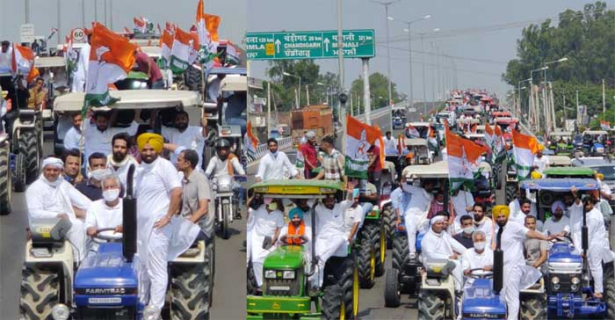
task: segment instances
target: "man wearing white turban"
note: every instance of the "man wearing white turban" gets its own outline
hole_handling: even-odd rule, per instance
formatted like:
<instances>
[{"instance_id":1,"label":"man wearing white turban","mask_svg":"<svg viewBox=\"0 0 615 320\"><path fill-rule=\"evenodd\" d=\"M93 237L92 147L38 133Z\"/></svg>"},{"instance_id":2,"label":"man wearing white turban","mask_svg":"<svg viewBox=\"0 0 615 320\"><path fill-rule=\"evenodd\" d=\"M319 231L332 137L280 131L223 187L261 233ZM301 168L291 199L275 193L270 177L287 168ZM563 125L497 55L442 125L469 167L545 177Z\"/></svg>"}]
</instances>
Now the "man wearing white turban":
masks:
<instances>
[{"instance_id":1,"label":"man wearing white turban","mask_svg":"<svg viewBox=\"0 0 615 320\"><path fill-rule=\"evenodd\" d=\"M431 227L430 230L426 233L421 242L422 256L423 262L434 259L447 259L455 263L455 267L452 272L454 278L456 291L460 291L463 283L463 272L461 264L461 256L466 252L466 248L446 232L448 217L441 215L437 215L430 220Z\"/></svg>"},{"instance_id":2,"label":"man wearing white turban","mask_svg":"<svg viewBox=\"0 0 615 320\"><path fill-rule=\"evenodd\" d=\"M551 216L544 224L543 229L543 233L547 235L554 234L560 234L563 232L570 233L570 222L569 218L564 216L565 206L563 202L558 200L552 204L551 209Z\"/></svg>"},{"instance_id":3,"label":"man wearing white turban","mask_svg":"<svg viewBox=\"0 0 615 320\"><path fill-rule=\"evenodd\" d=\"M44 160L42 164L43 171L41 175L26 191L26 200L28 211L29 222L32 223L35 219L57 218L70 220L72 225L67 235L68 240L70 241L73 249L73 254L75 261L80 261L86 256L86 235L84 225L85 212L92 202L62 177L63 163L59 158L49 157Z\"/></svg>"}]
</instances>

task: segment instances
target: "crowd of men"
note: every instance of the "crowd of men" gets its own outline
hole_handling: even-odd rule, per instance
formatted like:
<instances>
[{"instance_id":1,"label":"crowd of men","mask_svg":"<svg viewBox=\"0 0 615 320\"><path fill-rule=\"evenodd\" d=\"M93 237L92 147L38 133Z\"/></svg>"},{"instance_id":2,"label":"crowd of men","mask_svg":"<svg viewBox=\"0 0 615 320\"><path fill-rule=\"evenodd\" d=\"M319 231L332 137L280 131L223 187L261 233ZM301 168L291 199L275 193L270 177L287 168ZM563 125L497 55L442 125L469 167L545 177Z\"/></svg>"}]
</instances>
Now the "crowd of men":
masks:
<instances>
[{"instance_id":1,"label":"crowd of men","mask_svg":"<svg viewBox=\"0 0 615 320\"><path fill-rule=\"evenodd\" d=\"M172 127L163 127L162 135L148 132L138 134L136 121L123 128L110 126L118 114L114 112L88 112L85 120L78 114L72 115L73 126L64 139L65 151L62 158L48 157L43 160L41 176L26 190L26 199L30 221L41 218L57 218L70 220L72 226L67 235L73 249L75 262L79 262L91 254L96 254L96 246L93 240L104 229L111 229L121 236L123 211L122 200L128 190L129 181L128 172L130 167L134 165L136 170L132 181L137 202L137 252L142 267L139 271L141 299L145 305L152 305L162 310L168 283L167 262L180 255L197 239L203 239L209 244L214 236L214 200L210 180L215 174L246 175L243 168L232 153L230 142L220 138L216 144L217 155L208 162L204 172L202 151L205 140L207 123L204 118L200 126L190 126L188 115L184 110L176 113ZM155 114L150 116L152 123L156 118Z\"/></svg>"}]
</instances>

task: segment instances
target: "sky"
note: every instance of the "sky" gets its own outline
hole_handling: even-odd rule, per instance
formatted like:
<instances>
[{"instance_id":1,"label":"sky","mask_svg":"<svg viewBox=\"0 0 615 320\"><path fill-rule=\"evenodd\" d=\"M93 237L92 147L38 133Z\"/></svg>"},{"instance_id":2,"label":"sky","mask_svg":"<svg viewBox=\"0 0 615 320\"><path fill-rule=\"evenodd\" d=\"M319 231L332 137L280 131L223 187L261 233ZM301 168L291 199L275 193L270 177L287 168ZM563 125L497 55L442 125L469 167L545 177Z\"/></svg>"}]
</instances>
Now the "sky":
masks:
<instances>
[{"instance_id":1,"label":"sky","mask_svg":"<svg viewBox=\"0 0 615 320\"><path fill-rule=\"evenodd\" d=\"M95 7L98 8L98 21L104 23L107 27L111 27L111 16L113 20L113 29L120 32L125 26L132 30L133 24L133 17L143 16L156 24L160 23L163 28L165 21L173 22L183 29L188 30L195 19L198 0L45 0L0 0L0 39L6 39L10 41L19 41L20 29L21 24L25 22L25 3L29 1L30 6L30 23L34 24L35 34L47 36L50 32L52 27L58 27L58 1L61 5L61 29L62 39L69 33L71 28L77 28L82 26L82 3L85 2L85 20L88 28L95 17ZM220 38L229 39L235 43L241 43L246 30L246 0L205 0L205 12L221 16L221 23L219 29ZM107 19L105 23L104 11L105 5L107 3Z\"/></svg>"},{"instance_id":2,"label":"sky","mask_svg":"<svg viewBox=\"0 0 615 320\"><path fill-rule=\"evenodd\" d=\"M394 20L386 20L385 7L370 0L343 0L342 23L344 29L375 29L377 45L375 58L370 60L370 72L379 72L387 75L386 21L389 22L391 69L391 78L401 92L409 95L410 81L408 35L404 30L407 26L398 20L412 21L431 14L432 18L411 24L412 49L413 101L423 101L422 59L426 59L425 76L427 101L432 101L432 88L435 82L436 92L444 92L438 89L436 71L437 62L431 52L431 43L442 53L453 57L457 70L458 87L487 89L501 97L512 88L501 80L501 74L505 72L507 62L516 57L516 44L523 28L531 23L539 23L549 18L553 20L566 9L581 10L586 3L594 3L594 0L516 0L512 1L494 0L428 0L418 1L402 0L389 6L389 14ZM337 29L337 0L248 0L248 30L253 31L277 31L332 30ZM361 62L357 59L345 59L345 77L346 89L361 73ZM256 61L250 64L250 74L255 77L264 78L268 62ZM338 72L338 63L336 59L316 60L322 71ZM420 33L433 32L424 36L425 49L421 49ZM608 9L615 8L615 0L607 0ZM444 83L445 73L441 72L440 83ZM440 63L443 67L446 59L440 56ZM451 79L453 71L448 73L447 79ZM433 34L435 28L441 29ZM393 0L378 0L382 2Z\"/></svg>"}]
</instances>

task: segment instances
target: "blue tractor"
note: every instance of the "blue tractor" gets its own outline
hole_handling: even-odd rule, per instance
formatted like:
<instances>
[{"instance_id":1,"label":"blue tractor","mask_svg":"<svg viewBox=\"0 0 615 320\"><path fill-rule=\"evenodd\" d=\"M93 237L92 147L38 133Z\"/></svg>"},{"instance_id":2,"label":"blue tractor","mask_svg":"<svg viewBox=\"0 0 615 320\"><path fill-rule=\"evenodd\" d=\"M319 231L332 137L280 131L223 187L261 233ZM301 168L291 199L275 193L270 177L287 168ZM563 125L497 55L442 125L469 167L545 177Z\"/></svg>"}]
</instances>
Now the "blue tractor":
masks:
<instances>
[{"instance_id":1,"label":"blue tractor","mask_svg":"<svg viewBox=\"0 0 615 320\"><path fill-rule=\"evenodd\" d=\"M603 264L604 280L604 300L593 299L593 287L591 283L586 260L581 256L580 251L586 252L588 244L588 231L584 216L584 224L582 228L582 249L575 248L570 239L563 239L553 244L549 251L546 289L547 297L547 310L550 317L560 317L585 319L589 317L594 317L602 319L615 319L615 276L612 262ZM539 219L547 219L550 214L550 206L555 200L563 198L574 185L582 194L600 189L599 185L595 179L572 179L542 179L526 181L521 184L521 189L536 192L536 203Z\"/></svg>"},{"instance_id":2,"label":"blue tractor","mask_svg":"<svg viewBox=\"0 0 615 320\"><path fill-rule=\"evenodd\" d=\"M41 219L30 221L30 239L26 246L26 257L22 274L20 308L20 318L25 320L44 319L62 320L69 319L80 319L159 320L160 310L150 306L145 307L139 298L139 287L138 276L140 267L136 251L137 222L136 217L136 199L132 197L132 187L130 182L123 203L123 236L121 240L108 234L109 229L101 229L93 239L99 242L98 249L87 256L80 264L73 259L73 250L66 237L72 223L67 219ZM200 240L178 258L169 263L169 285L167 301L171 301L161 313L171 319L209 319L209 310L211 302L213 247L205 245L205 241ZM134 166L130 168L129 177L133 176Z\"/></svg>"}]
</instances>

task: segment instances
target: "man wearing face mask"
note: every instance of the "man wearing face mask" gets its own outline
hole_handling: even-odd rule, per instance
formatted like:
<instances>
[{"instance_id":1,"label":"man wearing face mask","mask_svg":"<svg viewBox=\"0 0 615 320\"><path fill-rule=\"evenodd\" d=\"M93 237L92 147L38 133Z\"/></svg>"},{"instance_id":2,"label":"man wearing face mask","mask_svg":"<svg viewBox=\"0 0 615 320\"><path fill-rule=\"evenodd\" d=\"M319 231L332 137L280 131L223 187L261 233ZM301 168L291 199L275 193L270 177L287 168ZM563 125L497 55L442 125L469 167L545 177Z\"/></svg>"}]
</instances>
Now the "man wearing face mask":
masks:
<instances>
[{"instance_id":1,"label":"man wearing face mask","mask_svg":"<svg viewBox=\"0 0 615 320\"><path fill-rule=\"evenodd\" d=\"M476 230L472 235L473 247L466 251L462 256L462 264L464 275L467 276L464 288L470 287L475 279L468 277L472 274L471 270L476 269L481 269L485 272L489 272L493 270L493 252L489 245L486 244L490 243L486 239L486 234L480 230ZM474 274L481 273L474 270Z\"/></svg>"},{"instance_id":2,"label":"man wearing face mask","mask_svg":"<svg viewBox=\"0 0 615 320\"><path fill-rule=\"evenodd\" d=\"M117 116L117 110L110 113L89 111L84 126L84 149L85 159L89 159L90 155L96 152L101 153L106 157L107 155L112 154L112 137L121 132L126 132L128 135L133 136L137 133L138 128L138 124L133 120L129 128L111 127L111 125Z\"/></svg>"},{"instance_id":3,"label":"man wearing face mask","mask_svg":"<svg viewBox=\"0 0 615 320\"><path fill-rule=\"evenodd\" d=\"M460 291L463 283L463 272L460 257L466 252L466 248L446 232L448 217L442 212L431 219L430 222L431 227L421 241L422 255L423 261L434 259L446 259L455 263L455 267L452 272L454 279L456 291Z\"/></svg>"},{"instance_id":4,"label":"man wearing face mask","mask_svg":"<svg viewBox=\"0 0 615 320\"><path fill-rule=\"evenodd\" d=\"M202 168L203 150L207 135L207 119L205 118L201 119L201 126L189 126L189 116L187 112L182 110L175 115L173 127L162 126L161 131L163 137L172 144L188 149L196 150L199 155L199 162L196 168ZM176 164L177 158L177 154L171 152L171 162ZM154 114L154 120L156 117Z\"/></svg>"},{"instance_id":5,"label":"man wearing face mask","mask_svg":"<svg viewBox=\"0 0 615 320\"><path fill-rule=\"evenodd\" d=\"M270 152L261 158L256 176L256 182L271 180L279 180L284 179L284 169L285 167L293 178L300 179L300 175L295 166L290 161L285 153L281 151L278 151L278 142L274 137L267 140L268 146Z\"/></svg>"},{"instance_id":6,"label":"man wearing face mask","mask_svg":"<svg viewBox=\"0 0 615 320\"><path fill-rule=\"evenodd\" d=\"M132 146L132 142L129 135L126 133L119 133L112 137L112 154L108 155L107 158L108 167L113 170L120 180L122 189L125 189L127 185L127 176L130 165L135 165L135 169L139 168L139 163L137 161L129 152Z\"/></svg>"},{"instance_id":7,"label":"man wearing face mask","mask_svg":"<svg viewBox=\"0 0 615 320\"><path fill-rule=\"evenodd\" d=\"M104 176L112 173L107 167L107 159L105 155L97 152L90 155L88 159L87 179L76 185L77 190L93 201L102 199L102 192L101 181Z\"/></svg>"},{"instance_id":8,"label":"man wearing face mask","mask_svg":"<svg viewBox=\"0 0 615 320\"><path fill-rule=\"evenodd\" d=\"M519 296L520 290L524 290L534 284L541 277L541 273L536 269L526 265L526 263L523 252L523 244L526 239L552 240L556 236L552 235L547 237L539 232L529 229L515 221L509 221L510 209L504 205L498 205L493 207L492 211L497 223L496 234L501 233L502 234L496 237L496 244L499 240L500 247L504 253L504 266L503 270L505 277L504 276L503 290L508 309L508 320L517 320L519 315Z\"/></svg>"},{"instance_id":9,"label":"man wearing face mask","mask_svg":"<svg viewBox=\"0 0 615 320\"><path fill-rule=\"evenodd\" d=\"M92 202L92 205L88 208L85 223L86 231L88 236L93 237L97 234L97 231L102 229L113 228L115 233L119 233L123 232L123 224L122 226L123 215L122 198L119 197L121 184L119 179L116 175L110 174L103 177L101 181L101 185L103 190L103 199ZM97 245L93 245L89 251L96 251ZM93 240L90 244L95 244Z\"/></svg>"},{"instance_id":10,"label":"man wearing face mask","mask_svg":"<svg viewBox=\"0 0 615 320\"><path fill-rule=\"evenodd\" d=\"M218 175L241 176L245 176L246 174L242 166L237 157L230 150L231 144L225 139L219 139L216 145L216 155L209 162L205 172L205 176L211 179ZM238 204L243 204L244 194L243 189L239 183L233 180L233 190L238 199ZM241 214L239 208L235 212L234 219L241 219Z\"/></svg>"},{"instance_id":11,"label":"man wearing face mask","mask_svg":"<svg viewBox=\"0 0 615 320\"><path fill-rule=\"evenodd\" d=\"M433 182L429 181L424 182L423 188L414 186L410 184L411 180L407 180L402 186L404 192L408 193L410 199L408 204L404 213L404 218L408 240L408 244L410 255L410 259L414 259L416 256L416 234L418 230L418 226L427 220L427 215L430 204L433 199L431 192L433 188ZM397 223L398 225L401 221L398 216Z\"/></svg>"},{"instance_id":12,"label":"man wearing face mask","mask_svg":"<svg viewBox=\"0 0 615 320\"><path fill-rule=\"evenodd\" d=\"M249 238L247 242L247 252L248 262L251 261L256 281L259 288L263 285L263 264L267 256L274 248L273 246L267 249L263 248L263 244L266 237L270 237L272 244L276 244L281 230L284 226L284 213L278 209L278 202L270 198L264 198L263 200L259 194L250 202L250 212L248 222L248 230Z\"/></svg>"},{"instance_id":13,"label":"man wearing face mask","mask_svg":"<svg viewBox=\"0 0 615 320\"><path fill-rule=\"evenodd\" d=\"M66 236L70 240L73 250L73 254L75 261L80 261L85 257L86 251L86 242L85 231L83 220L86 215L86 211L91 204L91 201L72 186L69 182L65 181L61 175L63 164L61 160L52 156L43 160L42 167L42 174L36 181L32 183L26 191L26 201L28 212L28 216L30 223L36 219L40 219L57 218L70 220L72 225Z\"/></svg>"},{"instance_id":14,"label":"man wearing face mask","mask_svg":"<svg viewBox=\"0 0 615 320\"><path fill-rule=\"evenodd\" d=\"M552 204L551 209L551 217L545 222L543 227L543 231L546 235L555 234L562 234L562 232L569 233L570 229L570 222L569 218L564 216L565 206L563 202L558 200Z\"/></svg>"},{"instance_id":15,"label":"man wearing face mask","mask_svg":"<svg viewBox=\"0 0 615 320\"><path fill-rule=\"evenodd\" d=\"M472 216L465 215L460 218L462 232L456 234L456 235L452 237L468 249L473 247L472 235L475 229Z\"/></svg>"},{"instance_id":16,"label":"man wearing face mask","mask_svg":"<svg viewBox=\"0 0 615 320\"><path fill-rule=\"evenodd\" d=\"M139 291L141 303L147 306L152 306L162 310L165 301L166 291L168 284L168 262L174 259L190 247L200 232L200 228L186 219L177 215L180 211L182 192L181 182L176 169L169 161L159 156L163 149L164 140L161 135L150 133L144 133L137 138L137 142L141 156L142 162L135 178L137 205L137 252L141 260L141 267L139 273Z\"/></svg>"},{"instance_id":17,"label":"man wearing face mask","mask_svg":"<svg viewBox=\"0 0 615 320\"><path fill-rule=\"evenodd\" d=\"M312 287L321 287L324 279L324 268L327 260L337 252L345 248L349 245L349 232L346 232L345 223L345 211L354 204L353 192L357 184L356 182L349 182L347 189L347 199L337 204L334 195L329 195L320 203L315 207L316 221L315 258L317 262L318 271L314 275L315 277L311 279L311 283Z\"/></svg>"}]
</instances>

